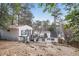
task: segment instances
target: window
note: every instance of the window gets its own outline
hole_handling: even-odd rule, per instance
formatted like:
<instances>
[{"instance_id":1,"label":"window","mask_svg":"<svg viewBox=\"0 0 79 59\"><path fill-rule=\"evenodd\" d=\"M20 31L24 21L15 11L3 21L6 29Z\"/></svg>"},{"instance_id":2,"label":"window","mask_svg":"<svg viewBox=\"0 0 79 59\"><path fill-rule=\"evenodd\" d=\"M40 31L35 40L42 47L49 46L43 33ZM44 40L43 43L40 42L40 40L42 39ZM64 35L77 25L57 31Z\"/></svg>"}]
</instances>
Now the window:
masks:
<instances>
[{"instance_id":1,"label":"window","mask_svg":"<svg viewBox=\"0 0 79 59\"><path fill-rule=\"evenodd\" d=\"M30 35L31 34L31 30L27 30L29 29L25 30L21 30L21 35Z\"/></svg>"},{"instance_id":2,"label":"window","mask_svg":"<svg viewBox=\"0 0 79 59\"><path fill-rule=\"evenodd\" d=\"M27 35L27 32L29 31L25 30L21 30L21 35Z\"/></svg>"},{"instance_id":3,"label":"window","mask_svg":"<svg viewBox=\"0 0 79 59\"><path fill-rule=\"evenodd\" d=\"M54 38L50 39L53 40L54 40Z\"/></svg>"}]
</instances>

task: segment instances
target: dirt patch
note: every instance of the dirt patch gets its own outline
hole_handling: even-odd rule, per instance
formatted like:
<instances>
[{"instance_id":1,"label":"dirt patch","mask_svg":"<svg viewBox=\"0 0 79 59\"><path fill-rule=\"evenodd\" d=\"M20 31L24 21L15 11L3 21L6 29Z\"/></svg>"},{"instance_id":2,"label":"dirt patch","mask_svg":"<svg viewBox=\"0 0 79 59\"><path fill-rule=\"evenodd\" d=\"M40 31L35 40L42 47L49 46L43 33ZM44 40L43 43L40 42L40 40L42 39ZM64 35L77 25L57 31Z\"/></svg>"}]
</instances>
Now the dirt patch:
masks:
<instances>
[{"instance_id":1,"label":"dirt patch","mask_svg":"<svg viewBox=\"0 0 79 59\"><path fill-rule=\"evenodd\" d=\"M76 55L74 56L79 55L79 49L77 49L73 47L70 46L66 47L68 46L58 45L54 45L50 43L29 43L27 44L19 42L7 41L0 41L0 55L14 56L71 56Z\"/></svg>"}]
</instances>

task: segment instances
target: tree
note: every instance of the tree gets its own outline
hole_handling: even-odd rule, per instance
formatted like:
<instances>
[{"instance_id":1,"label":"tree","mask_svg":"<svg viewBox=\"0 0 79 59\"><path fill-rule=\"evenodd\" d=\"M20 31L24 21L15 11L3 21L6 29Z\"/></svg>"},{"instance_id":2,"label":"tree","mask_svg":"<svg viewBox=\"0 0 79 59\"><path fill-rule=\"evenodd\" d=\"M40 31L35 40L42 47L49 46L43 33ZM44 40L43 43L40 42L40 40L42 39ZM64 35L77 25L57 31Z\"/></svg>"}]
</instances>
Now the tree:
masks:
<instances>
[{"instance_id":1,"label":"tree","mask_svg":"<svg viewBox=\"0 0 79 59\"><path fill-rule=\"evenodd\" d=\"M55 23L54 28L55 32L56 30L56 35L58 35L57 32L56 26L57 27L56 23L58 19L59 20L61 14L62 16L61 10L60 12L60 8L58 8L58 4L50 3L51 4L47 3L49 4L40 4L40 5L45 7L44 10L45 13L46 11L52 14L50 15L54 17L54 25Z\"/></svg>"},{"instance_id":2,"label":"tree","mask_svg":"<svg viewBox=\"0 0 79 59\"><path fill-rule=\"evenodd\" d=\"M8 12L7 4L0 4L0 26L5 28L6 24L7 22L8 24L8 19L10 18ZM5 22L6 22L6 23L5 24Z\"/></svg>"},{"instance_id":3,"label":"tree","mask_svg":"<svg viewBox=\"0 0 79 59\"><path fill-rule=\"evenodd\" d=\"M8 29L9 24L10 25L14 25L15 23L19 23L21 24L21 23L23 24L26 25L24 24L31 25L32 23L32 17L33 17L31 12L29 11L30 3L29 5L27 4L11 3L1 3L0 6L0 27L3 28ZM24 21L20 23L20 21L18 20ZM22 12L22 13L21 14L21 12ZM18 17L17 18L17 16L18 16ZM15 22L14 23L14 21L15 21ZM18 21L19 22L17 22L17 21Z\"/></svg>"},{"instance_id":4,"label":"tree","mask_svg":"<svg viewBox=\"0 0 79 59\"><path fill-rule=\"evenodd\" d=\"M42 28L44 31L48 31L49 25L49 20L45 20L47 21L42 21Z\"/></svg>"},{"instance_id":5,"label":"tree","mask_svg":"<svg viewBox=\"0 0 79 59\"><path fill-rule=\"evenodd\" d=\"M50 32L54 31L55 25L53 22L49 27L48 29Z\"/></svg>"},{"instance_id":6,"label":"tree","mask_svg":"<svg viewBox=\"0 0 79 59\"><path fill-rule=\"evenodd\" d=\"M42 24L42 22L38 20L36 21L35 21L33 25L34 29L35 30L36 30L40 31L40 27Z\"/></svg>"},{"instance_id":7,"label":"tree","mask_svg":"<svg viewBox=\"0 0 79 59\"><path fill-rule=\"evenodd\" d=\"M14 15L16 11L17 12L16 15L19 11L18 7L21 7L17 4L13 4L15 5L14 8L12 6L14 5L6 3L1 3L0 6L0 27L6 29L8 28L8 24L9 26L11 21L12 20L14 19L13 13ZM15 12L12 11L15 10ZM17 5L18 5L18 6L17 7Z\"/></svg>"},{"instance_id":8,"label":"tree","mask_svg":"<svg viewBox=\"0 0 79 59\"><path fill-rule=\"evenodd\" d=\"M43 12L49 11L48 12L50 13L52 9L53 9L56 4L54 3L43 3L39 4L39 6L44 8Z\"/></svg>"},{"instance_id":9,"label":"tree","mask_svg":"<svg viewBox=\"0 0 79 59\"><path fill-rule=\"evenodd\" d=\"M16 20L16 14L18 17L18 15L21 10L21 4L17 3L11 3L10 2L9 7L12 12L11 13L12 17L11 21L12 19L11 24L12 25L14 25L14 20Z\"/></svg>"},{"instance_id":10,"label":"tree","mask_svg":"<svg viewBox=\"0 0 79 59\"><path fill-rule=\"evenodd\" d=\"M67 9L68 13L66 16L67 17L65 17L69 24L67 25L68 29L71 29L73 34L73 35L70 40L71 41L75 41L79 42L79 4L66 4L66 7L69 7L68 11ZM72 5L72 6L71 7L71 5Z\"/></svg>"},{"instance_id":11,"label":"tree","mask_svg":"<svg viewBox=\"0 0 79 59\"><path fill-rule=\"evenodd\" d=\"M49 26L49 21L48 20L44 21L40 21L38 20L33 23L34 30L37 30L41 32L42 31L48 31L50 24Z\"/></svg>"},{"instance_id":12,"label":"tree","mask_svg":"<svg viewBox=\"0 0 79 59\"><path fill-rule=\"evenodd\" d=\"M20 26L21 25L28 25L32 26L32 20L33 16L30 10L30 7L28 7L32 5L28 4L21 4L21 10L19 16L19 22L18 20Z\"/></svg>"}]
</instances>

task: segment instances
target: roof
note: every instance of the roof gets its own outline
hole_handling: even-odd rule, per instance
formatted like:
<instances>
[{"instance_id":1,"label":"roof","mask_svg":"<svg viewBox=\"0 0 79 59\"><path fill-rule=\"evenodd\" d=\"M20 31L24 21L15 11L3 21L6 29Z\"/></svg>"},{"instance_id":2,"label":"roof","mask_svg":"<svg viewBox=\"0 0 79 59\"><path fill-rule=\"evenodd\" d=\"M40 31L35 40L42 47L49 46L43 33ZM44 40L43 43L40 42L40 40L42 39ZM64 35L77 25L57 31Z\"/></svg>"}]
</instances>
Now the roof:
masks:
<instances>
[{"instance_id":1,"label":"roof","mask_svg":"<svg viewBox=\"0 0 79 59\"><path fill-rule=\"evenodd\" d=\"M32 29L32 27L27 25L10 25L9 28L12 29L17 29L22 27L26 27Z\"/></svg>"},{"instance_id":2,"label":"roof","mask_svg":"<svg viewBox=\"0 0 79 59\"><path fill-rule=\"evenodd\" d=\"M10 25L9 28L16 28L17 30L18 26L19 25Z\"/></svg>"}]
</instances>

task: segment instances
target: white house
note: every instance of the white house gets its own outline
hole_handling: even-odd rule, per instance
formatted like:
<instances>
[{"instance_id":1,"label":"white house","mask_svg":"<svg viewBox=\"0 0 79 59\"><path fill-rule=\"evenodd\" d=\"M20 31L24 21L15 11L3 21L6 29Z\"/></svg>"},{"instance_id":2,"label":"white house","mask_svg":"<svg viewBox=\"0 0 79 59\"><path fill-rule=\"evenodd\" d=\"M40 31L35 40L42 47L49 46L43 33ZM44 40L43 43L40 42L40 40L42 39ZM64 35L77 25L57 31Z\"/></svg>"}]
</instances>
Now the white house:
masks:
<instances>
[{"instance_id":1,"label":"white house","mask_svg":"<svg viewBox=\"0 0 79 59\"><path fill-rule=\"evenodd\" d=\"M36 31L38 30L34 31L34 34L38 34L40 36L44 36L46 34L49 39L50 37L50 31Z\"/></svg>"},{"instance_id":2,"label":"white house","mask_svg":"<svg viewBox=\"0 0 79 59\"><path fill-rule=\"evenodd\" d=\"M34 30L34 34L36 34L41 37L43 38L44 36L44 38L50 38L50 31L40 31L36 30L35 32ZM42 42L42 40L43 39L39 38L39 41ZM46 42L48 42L47 39L43 40Z\"/></svg>"},{"instance_id":3,"label":"white house","mask_svg":"<svg viewBox=\"0 0 79 59\"><path fill-rule=\"evenodd\" d=\"M32 29L33 31L32 27L31 27L27 25L20 26L22 25L18 26L19 25L10 25L9 28L8 32L7 30L0 30L0 36L2 39L13 40L19 40L24 39L22 38L32 34Z\"/></svg>"},{"instance_id":4,"label":"white house","mask_svg":"<svg viewBox=\"0 0 79 59\"><path fill-rule=\"evenodd\" d=\"M36 34L42 37L44 37L45 33L47 36L47 38L45 38L45 42L59 42L59 38L63 40L65 40L63 36L62 37L60 36L56 37L52 37L51 34L51 32L49 31L34 31L34 34ZM40 40L41 43L42 41L42 39L38 39ZM55 35L54 33L53 35Z\"/></svg>"}]
</instances>

